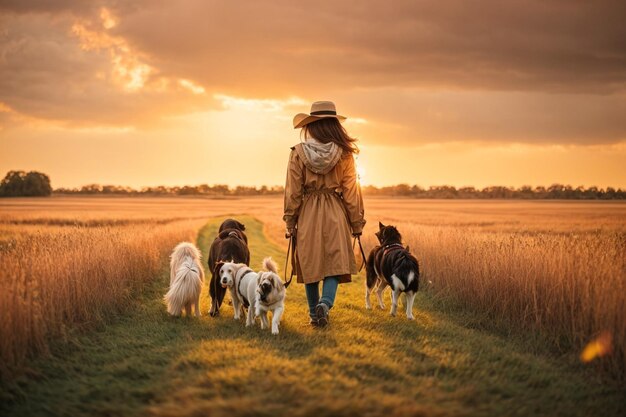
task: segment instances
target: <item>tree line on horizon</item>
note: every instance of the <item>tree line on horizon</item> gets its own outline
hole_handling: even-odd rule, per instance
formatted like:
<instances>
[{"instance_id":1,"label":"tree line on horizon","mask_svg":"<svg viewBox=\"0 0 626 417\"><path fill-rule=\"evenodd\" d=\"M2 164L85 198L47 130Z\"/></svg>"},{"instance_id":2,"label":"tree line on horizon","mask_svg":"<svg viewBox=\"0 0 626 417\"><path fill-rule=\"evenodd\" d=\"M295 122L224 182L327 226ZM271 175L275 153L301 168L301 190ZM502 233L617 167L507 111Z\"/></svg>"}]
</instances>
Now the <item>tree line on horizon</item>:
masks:
<instances>
[{"instance_id":1,"label":"tree line on horizon","mask_svg":"<svg viewBox=\"0 0 626 417\"><path fill-rule=\"evenodd\" d=\"M379 187L370 185L362 187L363 194L367 196L376 196L399 197L433 199L602 199L606 200L619 199L626 199L626 190L609 187L605 189L593 186L586 188L581 186L574 188L569 185L554 184L548 187L539 186L535 187L523 186L518 188L501 186L491 186L480 189L473 187L435 186L425 188L415 185L400 184L391 186ZM284 186L263 186L259 187L245 186L230 187L226 185L222 185L172 186L145 187L138 190L130 187L91 184L78 188L59 188L54 190L55 194L103 195L154 196L250 196L281 195L284 191Z\"/></svg>"},{"instance_id":2,"label":"tree line on horizon","mask_svg":"<svg viewBox=\"0 0 626 417\"><path fill-rule=\"evenodd\" d=\"M230 187L224 184L212 185L204 184L193 186L166 186L144 187L140 189L124 186L91 184L76 188L57 188L53 190L48 175L38 172L10 171L0 183L0 197L67 195L110 195L133 196L250 196L279 195L284 192L284 186L242 186ZM362 186L363 194L369 196L399 197L425 199L548 199L611 200L626 199L626 190L610 187L604 188L579 186L575 188L569 185L555 184L548 187L540 186L522 186L518 188L502 186L489 186L481 189L469 186L458 188L446 185L424 188L417 185L399 184L398 185L378 187L371 185Z\"/></svg>"},{"instance_id":3,"label":"tree line on horizon","mask_svg":"<svg viewBox=\"0 0 626 417\"><path fill-rule=\"evenodd\" d=\"M593 186L588 187L580 186L574 188L570 185L554 184L548 187L540 186L533 187L526 185L520 187L494 186L488 186L481 189L470 186L458 188L446 185L423 188L417 185L400 184L386 187L363 186L363 195L396 196L400 197L448 199L582 199L602 199L606 200L619 199L626 199L626 190L616 189L612 187L600 188Z\"/></svg>"}]
</instances>

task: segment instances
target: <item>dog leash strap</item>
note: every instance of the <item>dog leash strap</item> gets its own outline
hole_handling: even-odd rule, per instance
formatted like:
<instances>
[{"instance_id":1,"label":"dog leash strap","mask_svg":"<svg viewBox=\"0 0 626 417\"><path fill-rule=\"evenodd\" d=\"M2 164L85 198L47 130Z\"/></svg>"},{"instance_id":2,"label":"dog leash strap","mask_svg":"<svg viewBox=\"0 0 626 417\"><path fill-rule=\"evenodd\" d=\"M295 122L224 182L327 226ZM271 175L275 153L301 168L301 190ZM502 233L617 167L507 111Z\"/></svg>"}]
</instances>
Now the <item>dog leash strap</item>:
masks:
<instances>
[{"instance_id":1,"label":"dog leash strap","mask_svg":"<svg viewBox=\"0 0 626 417\"><path fill-rule=\"evenodd\" d=\"M286 284L286 289L292 281L293 278L295 274L297 262L296 260L297 256L297 240L296 236L292 236L291 239L293 240L292 244L291 261L291 265L292 267L289 280Z\"/></svg>"},{"instance_id":2,"label":"dog leash strap","mask_svg":"<svg viewBox=\"0 0 626 417\"><path fill-rule=\"evenodd\" d=\"M286 282L287 280L287 270L290 257L292 241L290 235L289 239L286 257L285 259L284 278Z\"/></svg>"},{"instance_id":3,"label":"dog leash strap","mask_svg":"<svg viewBox=\"0 0 626 417\"><path fill-rule=\"evenodd\" d=\"M362 257L362 263L358 271L360 272L363 268L365 266L366 260L366 259L363 247L361 242L360 235L357 235L353 243L353 250L357 240L358 240L360 252Z\"/></svg>"},{"instance_id":4,"label":"dog leash strap","mask_svg":"<svg viewBox=\"0 0 626 417\"><path fill-rule=\"evenodd\" d=\"M289 286L292 281L294 274L295 262L295 258L296 244L295 237L293 234L289 237L289 241L287 253L285 261L284 278L285 276L285 289ZM287 270L290 258L291 253L291 273L289 279L287 279Z\"/></svg>"}]
</instances>

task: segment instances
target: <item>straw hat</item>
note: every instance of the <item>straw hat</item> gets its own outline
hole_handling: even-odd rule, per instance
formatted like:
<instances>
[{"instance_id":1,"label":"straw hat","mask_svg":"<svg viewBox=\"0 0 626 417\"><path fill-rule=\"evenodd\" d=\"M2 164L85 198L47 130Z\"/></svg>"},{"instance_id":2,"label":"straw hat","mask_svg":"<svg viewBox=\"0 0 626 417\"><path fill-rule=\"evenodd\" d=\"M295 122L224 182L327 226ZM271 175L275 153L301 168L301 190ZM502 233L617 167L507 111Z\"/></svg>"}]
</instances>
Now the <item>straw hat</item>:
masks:
<instances>
[{"instance_id":1,"label":"straw hat","mask_svg":"<svg viewBox=\"0 0 626 417\"><path fill-rule=\"evenodd\" d=\"M295 116L293 120L294 129L300 128L312 122L325 118L336 118L341 122L347 119L345 117L337 114L335 104L330 101L317 101L312 104L310 114L300 113Z\"/></svg>"}]
</instances>

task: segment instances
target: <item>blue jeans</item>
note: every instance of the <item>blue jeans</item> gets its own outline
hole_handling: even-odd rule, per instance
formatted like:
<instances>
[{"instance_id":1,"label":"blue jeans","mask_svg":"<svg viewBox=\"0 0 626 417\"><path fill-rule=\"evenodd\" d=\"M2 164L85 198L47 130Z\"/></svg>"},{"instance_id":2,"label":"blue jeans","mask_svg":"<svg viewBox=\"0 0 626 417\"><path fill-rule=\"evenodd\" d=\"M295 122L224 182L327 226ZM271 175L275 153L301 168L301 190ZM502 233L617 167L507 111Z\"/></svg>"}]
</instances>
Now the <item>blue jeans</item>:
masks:
<instances>
[{"instance_id":1,"label":"blue jeans","mask_svg":"<svg viewBox=\"0 0 626 417\"><path fill-rule=\"evenodd\" d=\"M320 300L319 291L319 282L305 284L305 288L309 309L310 317L315 319L315 308L319 303L323 303L327 305L330 310L333 306L339 282L339 276L330 276L324 278L322 288L322 296Z\"/></svg>"}]
</instances>

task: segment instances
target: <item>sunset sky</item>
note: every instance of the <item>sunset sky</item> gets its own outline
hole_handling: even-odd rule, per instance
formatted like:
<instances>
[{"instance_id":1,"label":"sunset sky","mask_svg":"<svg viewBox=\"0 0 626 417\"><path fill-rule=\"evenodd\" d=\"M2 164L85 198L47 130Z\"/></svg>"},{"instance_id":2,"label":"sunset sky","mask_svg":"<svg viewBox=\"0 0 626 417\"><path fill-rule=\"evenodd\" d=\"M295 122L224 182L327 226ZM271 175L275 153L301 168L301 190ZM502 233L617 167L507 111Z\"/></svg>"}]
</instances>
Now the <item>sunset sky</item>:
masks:
<instances>
[{"instance_id":1,"label":"sunset sky","mask_svg":"<svg viewBox=\"0 0 626 417\"><path fill-rule=\"evenodd\" d=\"M54 187L73 187L92 183L140 186L197 184L276 185L284 183L289 148L300 140L290 121L295 113L309 111L311 101L334 100L349 132L360 139L359 163L365 184L474 185L549 185L556 182L574 185L626 187L626 4L623 0L487 1L218 1L196 0L166 1L0 0L0 177L10 170L40 170L51 176Z\"/></svg>"}]
</instances>

